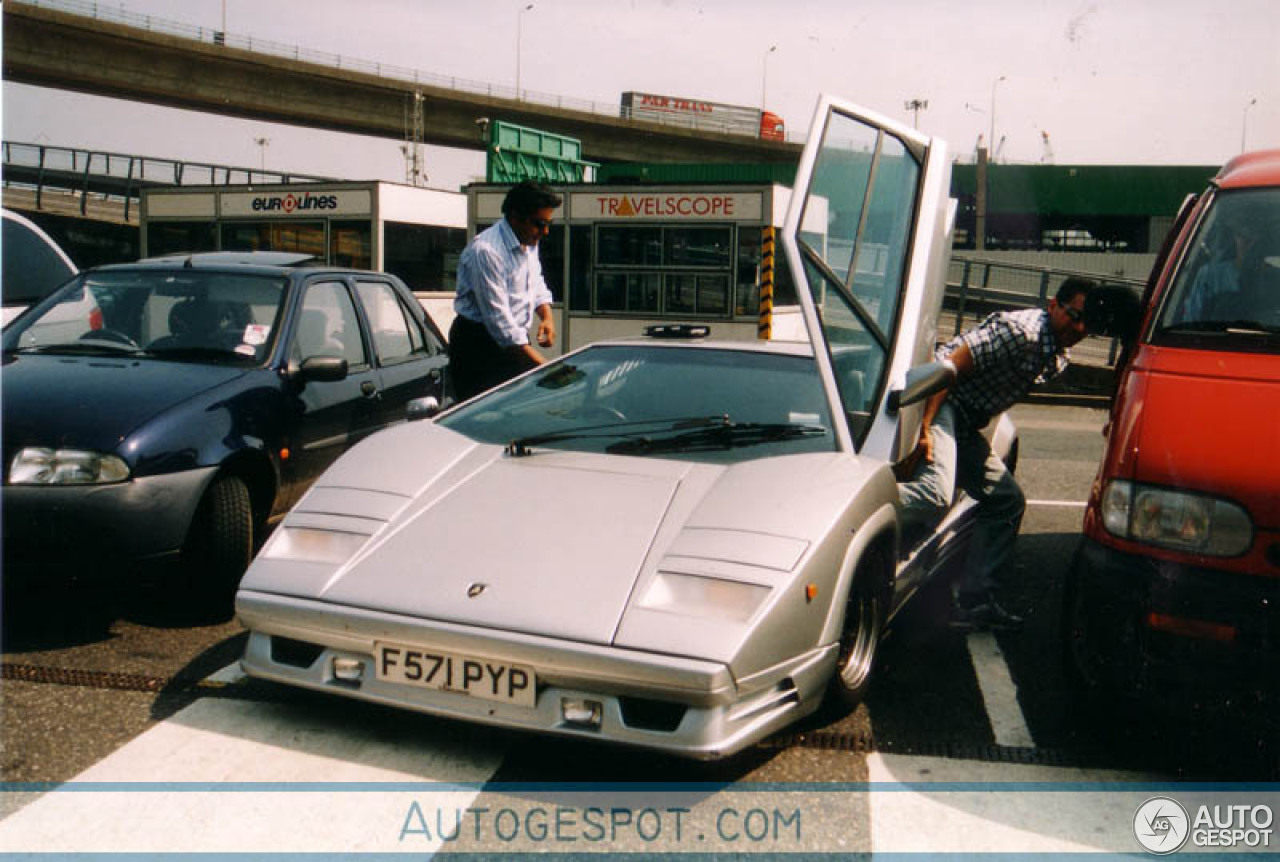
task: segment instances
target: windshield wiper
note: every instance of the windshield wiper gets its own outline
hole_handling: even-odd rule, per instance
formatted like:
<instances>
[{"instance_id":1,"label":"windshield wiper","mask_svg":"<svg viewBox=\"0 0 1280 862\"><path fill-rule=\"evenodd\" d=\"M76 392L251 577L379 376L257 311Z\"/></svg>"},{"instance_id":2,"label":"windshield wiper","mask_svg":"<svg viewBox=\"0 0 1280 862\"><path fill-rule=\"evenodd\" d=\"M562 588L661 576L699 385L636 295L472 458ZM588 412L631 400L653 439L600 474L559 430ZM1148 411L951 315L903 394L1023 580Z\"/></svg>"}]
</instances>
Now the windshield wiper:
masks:
<instances>
[{"instance_id":1,"label":"windshield wiper","mask_svg":"<svg viewBox=\"0 0 1280 862\"><path fill-rule=\"evenodd\" d=\"M724 415L675 418L629 421L583 426L513 439L506 447L507 454L514 457L529 456L531 447L556 442L579 439L628 437L653 433L652 425L666 426L655 430L664 431L681 431L692 428L729 424L729 417ZM618 431L624 428L635 428L639 426L650 430Z\"/></svg>"},{"instance_id":2,"label":"windshield wiper","mask_svg":"<svg viewBox=\"0 0 1280 862\"><path fill-rule=\"evenodd\" d=\"M1242 319L1222 320L1185 321L1162 328L1161 333L1196 333L1219 334L1261 334L1265 335L1280 334L1280 327L1267 325L1254 320Z\"/></svg>"},{"instance_id":3,"label":"windshield wiper","mask_svg":"<svg viewBox=\"0 0 1280 862\"><path fill-rule=\"evenodd\" d=\"M660 438L640 436L620 441L607 447L605 451L610 454L644 454L665 452L714 451L828 434L828 429L824 426L797 423L737 423L726 421L717 425Z\"/></svg>"},{"instance_id":4,"label":"windshield wiper","mask_svg":"<svg viewBox=\"0 0 1280 862\"><path fill-rule=\"evenodd\" d=\"M147 355L147 351L137 347L113 342L101 341L79 341L75 342L42 345L34 345L20 346L5 351L9 353L35 353L107 355L117 356L122 354L132 356Z\"/></svg>"}]
</instances>

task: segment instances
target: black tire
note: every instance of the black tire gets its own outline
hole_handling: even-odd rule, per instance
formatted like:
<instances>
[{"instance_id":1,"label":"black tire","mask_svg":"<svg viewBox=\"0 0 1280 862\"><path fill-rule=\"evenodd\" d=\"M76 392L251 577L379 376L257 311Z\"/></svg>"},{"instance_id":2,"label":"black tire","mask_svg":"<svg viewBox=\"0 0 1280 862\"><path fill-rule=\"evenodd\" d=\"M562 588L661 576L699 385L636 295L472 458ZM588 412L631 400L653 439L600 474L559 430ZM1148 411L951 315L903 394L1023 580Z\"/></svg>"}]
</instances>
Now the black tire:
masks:
<instances>
[{"instance_id":1,"label":"black tire","mask_svg":"<svg viewBox=\"0 0 1280 862\"><path fill-rule=\"evenodd\" d=\"M851 709L861 702L870 686L887 611L884 573L886 564L886 553L883 548L875 548L861 561L847 596L836 669L829 686L828 699L841 708Z\"/></svg>"},{"instance_id":2,"label":"black tire","mask_svg":"<svg viewBox=\"0 0 1280 862\"><path fill-rule=\"evenodd\" d=\"M208 488L197 509L182 556L183 581L191 598L197 600L230 601L243 574L252 559L253 547L253 514L248 486L238 476L218 476Z\"/></svg>"},{"instance_id":3,"label":"black tire","mask_svg":"<svg viewBox=\"0 0 1280 862\"><path fill-rule=\"evenodd\" d=\"M1063 599L1063 655L1068 681L1077 692L1099 702L1131 698L1142 686L1138 657L1141 653L1137 618L1114 598L1103 597L1086 588L1080 569L1081 562L1078 553L1069 572Z\"/></svg>"}]
</instances>

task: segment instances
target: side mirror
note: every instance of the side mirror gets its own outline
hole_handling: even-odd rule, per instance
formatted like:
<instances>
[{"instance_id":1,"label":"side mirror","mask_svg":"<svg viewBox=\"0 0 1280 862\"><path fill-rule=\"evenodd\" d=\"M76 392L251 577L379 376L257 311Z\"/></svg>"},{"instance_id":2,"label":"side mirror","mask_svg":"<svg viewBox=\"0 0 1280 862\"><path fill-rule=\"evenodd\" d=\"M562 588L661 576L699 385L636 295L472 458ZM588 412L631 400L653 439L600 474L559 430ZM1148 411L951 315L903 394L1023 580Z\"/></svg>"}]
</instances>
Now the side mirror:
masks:
<instances>
[{"instance_id":1,"label":"side mirror","mask_svg":"<svg viewBox=\"0 0 1280 862\"><path fill-rule=\"evenodd\" d=\"M1084 310L1086 325L1091 335L1118 338L1124 345L1130 345L1136 340L1143 316L1142 295L1138 288L1125 285L1111 284L1102 284L1090 291L1086 299Z\"/></svg>"},{"instance_id":2,"label":"side mirror","mask_svg":"<svg viewBox=\"0 0 1280 862\"><path fill-rule=\"evenodd\" d=\"M442 407L438 399L434 396L425 396L410 401L407 405L407 420L411 422L433 417L442 411Z\"/></svg>"},{"instance_id":3,"label":"side mirror","mask_svg":"<svg viewBox=\"0 0 1280 862\"><path fill-rule=\"evenodd\" d=\"M336 382L345 379L348 373L348 361L344 358L333 356L314 356L306 359L298 366L290 369L294 380L301 384L309 382Z\"/></svg>"},{"instance_id":4,"label":"side mirror","mask_svg":"<svg viewBox=\"0 0 1280 862\"><path fill-rule=\"evenodd\" d=\"M914 367L907 372L905 384L903 388L890 391L887 402L887 408L890 413L895 413L901 408L924 400L952 385L956 377L955 367L948 363L933 362Z\"/></svg>"}]
</instances>

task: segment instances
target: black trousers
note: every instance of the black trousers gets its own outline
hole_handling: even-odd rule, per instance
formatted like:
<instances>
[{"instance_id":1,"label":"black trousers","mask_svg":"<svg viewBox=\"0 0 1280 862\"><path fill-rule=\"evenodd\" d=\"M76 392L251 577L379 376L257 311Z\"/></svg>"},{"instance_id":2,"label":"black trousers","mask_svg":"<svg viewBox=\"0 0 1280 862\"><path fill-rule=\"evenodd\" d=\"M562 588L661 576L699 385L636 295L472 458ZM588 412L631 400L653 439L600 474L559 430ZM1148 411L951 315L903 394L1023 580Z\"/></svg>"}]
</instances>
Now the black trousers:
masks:
<instances>
[{"instance_id":1,"label":"black trousers","mask_svg":"<svg viewBox=\"0 0 1280 862\"><path fill-rule=\"evenodd\" d=\"M524 356L520 356L496 343L482 324L459 315L454 318L449 335L450 373L455 399L460 402L492 388L533 367L533 363Z\"/></svg>"}]
</instances>

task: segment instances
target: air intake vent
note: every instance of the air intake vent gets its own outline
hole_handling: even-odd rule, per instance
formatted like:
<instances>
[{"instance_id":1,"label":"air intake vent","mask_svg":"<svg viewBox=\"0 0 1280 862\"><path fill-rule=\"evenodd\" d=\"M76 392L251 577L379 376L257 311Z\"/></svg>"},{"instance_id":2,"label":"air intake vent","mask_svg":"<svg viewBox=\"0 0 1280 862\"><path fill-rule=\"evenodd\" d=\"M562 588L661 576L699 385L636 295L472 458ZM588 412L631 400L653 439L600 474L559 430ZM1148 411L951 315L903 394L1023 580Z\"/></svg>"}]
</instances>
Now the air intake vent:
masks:
<instances>
[{"instance_id":1,"label":"air intake vent","mask_svg":"<svg viewBox=\"0 0 1280 862\"><path fill-rule=\"evenodd\" d=\"M324 650L323 646L279 636L271 636L271 654L272 660L278 663L304 669L309 668L321 654Z\"/></svg>"},{"instance_id":2,"label":"air intake vent","mask_svg":"<svg viewBox=\"0 0 1280 862\"><path fill-rule=\"evenodd\" d=\"M674 732L680 724L687 709L685 705L676 703L638 698L620 697L619 701L624 723L629 727L639 729L666 732Z\"/></svg>"}]
</instances>

